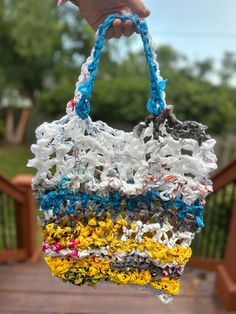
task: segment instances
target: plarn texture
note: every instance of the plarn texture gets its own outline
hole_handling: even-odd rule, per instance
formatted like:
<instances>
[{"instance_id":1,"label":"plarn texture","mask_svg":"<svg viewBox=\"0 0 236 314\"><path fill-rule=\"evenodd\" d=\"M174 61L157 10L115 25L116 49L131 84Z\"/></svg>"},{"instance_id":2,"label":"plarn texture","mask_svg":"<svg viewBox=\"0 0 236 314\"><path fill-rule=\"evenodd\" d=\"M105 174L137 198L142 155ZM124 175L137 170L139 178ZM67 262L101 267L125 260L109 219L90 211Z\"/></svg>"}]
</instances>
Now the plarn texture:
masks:
<instances>
[{"instance_id":1,"label":"plarn texture","mask_svg":"<svg viewBox=\"0 0 236 314\"><path fill-rule=\"evenodd\" d=\"M216 141L206 134L206 127L199 123L191 121L182 122L176 119L170 106L166 105L164 92L166 81L161 78L154 48L145 22L139 20L137 16L125 16L111 15L99 28L96 42L91 55L84 64L77 84L74 98L67 105L67 114L60 120L42 124L36 131L37 143L31 147L35 157L28 162L28 166L36 168L37 173L32 182L34 192L40 204L40 218L43 237L43 251L48 255L45 259L53 274L63 280L80 286L86 283L94 287L98 282L104 280L120 284L140 285L152 289L161 300L166 303L170 302L173 296L179 293L180 278L183 273L185 265L191 256L191 242L195 235L204 226L202 214L206 197L212 190L212 183L208 177L210 172L216 169L216 157L213 150ZM93 122L89 116L91 95L100 57L107 32L115 18L131 19L136 26L142 38L150 75L151 91L147 106L151 115L144 121L135 126L132 132L126 132L112 128L102 121Z\"/></svg>"}]
</instances>

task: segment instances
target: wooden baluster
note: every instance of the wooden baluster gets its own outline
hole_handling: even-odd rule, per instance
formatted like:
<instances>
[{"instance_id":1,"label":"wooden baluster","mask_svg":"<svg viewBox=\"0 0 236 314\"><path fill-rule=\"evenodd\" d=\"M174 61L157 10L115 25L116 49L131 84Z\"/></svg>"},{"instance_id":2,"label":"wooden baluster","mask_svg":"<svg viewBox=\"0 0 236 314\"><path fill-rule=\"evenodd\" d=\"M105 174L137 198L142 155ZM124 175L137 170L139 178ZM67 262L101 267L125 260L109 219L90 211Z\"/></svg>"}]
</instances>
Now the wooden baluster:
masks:
<instances>
[{"instance_id":1,"label":"wooden baluster","mask_svg":"<svg viewBox=\"0 0 236 314\"><path fill-rule=\"evenodd\" d=\"M225 255L223 262L219 265L217 267L216 286L219 296L225 307L227 311L232 311L236 310L236 203L235 201L233 208L230 225L226 248Z\"/></svg>"},{"instance_id":2,"label":"wooden baluster","mask_svg":"<svg viewBox=\"0 0 236 314\"><path fill-rule=\"evenodd\" d=\"M24 192L25 200L24 204L18 204L22 208L18 208L20 213L18 213L18 225L20 222L20 228L19 241L26 251L28 259L32 259L35 260L38 255L36 236L36 201L32 195L32 191L31 184L32 177L29 175L19 175L12 180L12 183L17 186L20 190Z\"/></svg>"}]
</instances>

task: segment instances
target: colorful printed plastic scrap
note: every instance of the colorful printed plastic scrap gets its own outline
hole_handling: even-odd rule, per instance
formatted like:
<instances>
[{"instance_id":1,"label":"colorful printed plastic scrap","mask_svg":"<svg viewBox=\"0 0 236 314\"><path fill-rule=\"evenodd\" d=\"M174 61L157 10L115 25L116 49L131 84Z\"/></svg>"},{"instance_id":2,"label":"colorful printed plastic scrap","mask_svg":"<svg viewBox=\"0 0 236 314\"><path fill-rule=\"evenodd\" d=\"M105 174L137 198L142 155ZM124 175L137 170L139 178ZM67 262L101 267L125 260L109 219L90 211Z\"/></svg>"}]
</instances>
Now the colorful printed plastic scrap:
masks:
<instances>
[{"instance_id":1,"label":"colorful printed plastic scrap","mask_svg":"<svg viewBox=\"0 0 236 314\"><path fill-rule=\"evenodd\" d=\"M140 21L137 16L125 16L111 15L98 29L96 42L91 55L84 64L77 84L74 98L67 104L67 114L59 120L51 123L44 123L36 130L37 142L32 148L35 158L28 162L28 166L36 168L37 173L32 182L34 193L40 204L40 218L43 237L42 250L47 254L45 259L53 274L64 281L80 286L87 284L93 287L101 281L107 281L122 285L142 286L154 291L164 303L170 302L172 297L179 294L180 280L186 264L191 256L191 243L196 233L204 227L203 212L206 197L212 190L212 184L208 177L210 172L216 169L216 157L213 150L216 141L206 134L206 127L199 123L191 121L182 122L176 119L170 106L166 104L164 90L167 82L159 75L159 68L151 39L145 21ZM115 18L131 19L136 26L142 38L151 81L150 96L147 105L150 115L146 120L136 125L131 133L114 129L101 121L93 122L89 115L90 109L90 101L97 70L107 31Z\"/></svg>"}]
</instances>

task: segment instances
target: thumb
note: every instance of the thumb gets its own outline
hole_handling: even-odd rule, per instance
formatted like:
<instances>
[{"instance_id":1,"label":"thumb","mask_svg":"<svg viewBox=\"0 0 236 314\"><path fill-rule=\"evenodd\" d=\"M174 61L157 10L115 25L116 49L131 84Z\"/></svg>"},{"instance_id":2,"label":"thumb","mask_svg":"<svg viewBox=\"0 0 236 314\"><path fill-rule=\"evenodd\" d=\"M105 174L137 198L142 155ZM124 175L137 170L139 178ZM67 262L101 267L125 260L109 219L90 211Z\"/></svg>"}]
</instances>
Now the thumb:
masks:
<instances>
[{"instance_id":1,"label":"thumb","mask_svg":"<svg viewBox=\"0 0 236 314\"><path fill-rule=\"evenodd\" d=\"M143 1L137 0L123 0L124 4L134 13L138 14L140 18L145 18L149 16L150 15L150 11L146 8L142 2Z\"/></svg>"}]
</instances>

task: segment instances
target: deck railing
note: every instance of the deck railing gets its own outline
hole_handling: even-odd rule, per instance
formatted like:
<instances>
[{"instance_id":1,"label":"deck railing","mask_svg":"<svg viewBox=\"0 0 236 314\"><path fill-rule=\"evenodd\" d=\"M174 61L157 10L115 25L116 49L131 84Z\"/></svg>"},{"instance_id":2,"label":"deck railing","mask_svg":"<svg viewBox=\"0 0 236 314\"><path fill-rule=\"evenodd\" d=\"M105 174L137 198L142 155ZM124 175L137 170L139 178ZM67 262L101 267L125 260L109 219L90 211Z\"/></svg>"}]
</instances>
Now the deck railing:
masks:
<instances>
[{"instance_id":1,"label":"deck railing","mask_svg":"<svg viewBox=\"0 0 236 314\"><path fill-rule=\"evenodd\" d=\"M211 270L216 270L217 265L224 259L227 243L229 232L230 224L232 217L234 205L236 201L236 159L226 167L221 170L213 176L214 193L209 196L207 200L207 205L204 214L205 228L203 228L200 234L197 234L192 246L194 259L192 257L191 265Z\"/></svg>"},{"instance_id":2,"label":"deck railing","mask_svg":"<svg viewBox=\"0 0 236 314\"><path fill-rule=\"evenodd\" d=\"M209 197L205 213L205 223L206 227L196 238L193 243L193 253L194 257L190 260L190 265L210 270L216 271L217 275L216 286L220 296L227 310L236 310L236 206L236 159L213 176L214 193ZM0 176L0 261L13 260L21 260L34 259L39 256L39 251L36 244L36 204L32 194L30 176L18 176L11 182Z\"/></svg>"},{"instance_id":3,"label":"deck railing","mask_svg":"<svg viewBox=\"0 0 236 314\"><path fill-rule=\"evenodd\" d=\"M236 159L226 167L222 169L213 176L214 193L209 197L205 212L205 223L206 227L196 238L193 242L193 254L194 256L190 262L190 266L199 267L210 270L215 270L217 273L216 284L217 290L227 310L236 310Z\"/></svg>"},{"instance_id":4,"label":"deck railing","mask_svg":"<svg viewBox=\"0 0 236 314\"><path fill-rule=\"evenodd\" d=\"M36 243L35 208L35 201L32 196L31 183L31 176L18 176L11 182L0 175L0 261L15 260L24 260L32 258L37 251Z\"/></svg>"}]
</instances>

